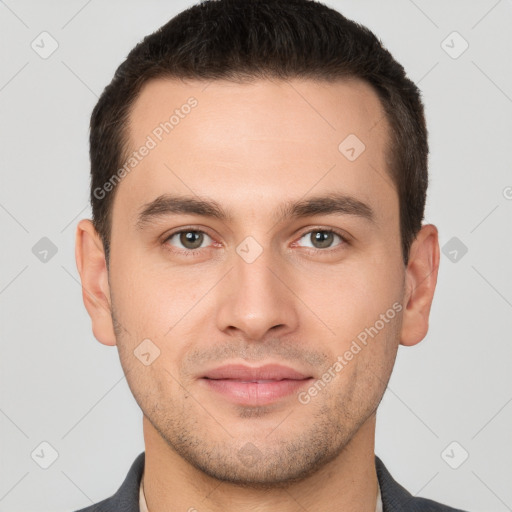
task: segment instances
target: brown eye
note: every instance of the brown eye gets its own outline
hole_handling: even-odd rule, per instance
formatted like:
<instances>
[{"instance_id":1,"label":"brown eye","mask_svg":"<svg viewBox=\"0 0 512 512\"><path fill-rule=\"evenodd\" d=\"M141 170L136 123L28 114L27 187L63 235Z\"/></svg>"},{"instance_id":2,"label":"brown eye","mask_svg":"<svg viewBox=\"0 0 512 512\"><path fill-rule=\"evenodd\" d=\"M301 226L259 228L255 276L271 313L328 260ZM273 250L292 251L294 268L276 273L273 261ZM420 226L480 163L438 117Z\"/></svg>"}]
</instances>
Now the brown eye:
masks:
<instances>
[{"instance_id":1,"label":"brown eye","mask_svg":"<svg viewBox=\"0 0 512 512\"><path fill-rule=\"evenodd\" d=\"M331 230L315 229L304 234L301 238L306 238L304 239L309 240L312 245L304 245L307 247L311 247L315 249L328 249L332 247L332 245L336 238L340 239L342 243L345 241L343 237ZM342 245L341 243L336 245Z\"/></svg>"},{"instance_id":2,"label":"brown eye","mask_svg":"<svg viewBox=\"0 0 512 512\"><path fill-rule=\"evenodd\" d=\"M201 231L195 230L184 230L182 231L176 232L169 236L166 240L169 244L179 248L179 249L183 249L193 250L201 248L201 247L205 240L205 237L210 238L207 234ZM172 242L174 238L177 242L177 244Z\"/></svg>"}]
</instances>

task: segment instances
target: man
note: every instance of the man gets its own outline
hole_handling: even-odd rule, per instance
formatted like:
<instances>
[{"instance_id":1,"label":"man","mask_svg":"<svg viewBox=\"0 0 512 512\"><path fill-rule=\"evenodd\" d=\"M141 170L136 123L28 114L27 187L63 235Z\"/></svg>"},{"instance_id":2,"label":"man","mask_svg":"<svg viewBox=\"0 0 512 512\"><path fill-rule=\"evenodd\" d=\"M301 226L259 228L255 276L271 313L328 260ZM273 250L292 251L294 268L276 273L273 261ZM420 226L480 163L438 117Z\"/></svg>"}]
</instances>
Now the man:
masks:
<instances>
[{"instance_id":1,"label":"man","mask_svg":"<svg viewBox=\"0 0 512 512\"><path fill-rule=\"evenodd\" d=\"M410 494L394 480L374 451L376 412L390 377L399 345L413 346L426 336L439 263L437 227L422 224L427 184L427 134L419 90L370 31L322 4L306 0L208 0L181 13L133 49L101 97L92 114L90 135L93 221L82 219L77 228L76 260L95 337L104 345L116 345L128 384L143 413L144 448L115 495L83 511L324 511L450 511L457 510Z\"/></svg>"}]
</instances>

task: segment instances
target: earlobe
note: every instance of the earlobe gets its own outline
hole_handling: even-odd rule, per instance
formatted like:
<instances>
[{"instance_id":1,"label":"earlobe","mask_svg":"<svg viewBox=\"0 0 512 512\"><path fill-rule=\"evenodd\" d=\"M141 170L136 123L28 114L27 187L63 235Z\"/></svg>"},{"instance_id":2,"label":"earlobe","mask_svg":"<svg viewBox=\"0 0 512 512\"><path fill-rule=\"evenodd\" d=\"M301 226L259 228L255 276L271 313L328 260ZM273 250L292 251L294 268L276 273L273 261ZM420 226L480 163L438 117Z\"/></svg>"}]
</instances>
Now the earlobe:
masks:
<instances>
[{"instance_id":1,"label":"earlobe","mask_svg":"<svg viewBox=\"0 0 512 512\"><path fill-rule=\"evenodd\" d=\"M409 262L406 270L405 283L404 309L400 344L407 346L412 346L422 341L428 332L429 316L437 280L440 255L437 229L434 225L428 224L422 227L411 246Z\"/></svg>"},{"instance_id":2,"label":"earlobe","mask_svg":"<svg viewBox=\"0 0 512 512\"><path fill-rule=\"evenodd\" d=\"M82 295L85 307L92 321L93 333L97 340L106 345L115 345L116 341L111 312L111 298L104 249L100 238L92 223L89 219L84 219L79 222L76 230L75 251L76 262L82 285Z\"/></svg>"}]
</instances>

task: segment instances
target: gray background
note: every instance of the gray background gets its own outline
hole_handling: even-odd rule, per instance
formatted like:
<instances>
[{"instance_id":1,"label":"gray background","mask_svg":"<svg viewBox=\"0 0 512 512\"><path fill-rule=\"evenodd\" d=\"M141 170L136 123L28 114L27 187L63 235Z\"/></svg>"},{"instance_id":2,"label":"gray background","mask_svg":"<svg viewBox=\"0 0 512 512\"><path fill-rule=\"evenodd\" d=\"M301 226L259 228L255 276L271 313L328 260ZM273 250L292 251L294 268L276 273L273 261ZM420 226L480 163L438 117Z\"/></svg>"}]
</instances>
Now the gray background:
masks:
<instances>
[{"instance_id":1,"label":"gray background","mask_svg":"<svg viewBox=\"0 0 512 512\"><path fill-rule=\"evenodd\" d=\"M144 449L141 424L142 415L126 383L115 347L105 347L94 339L89 318L84 307L74 257L74 235L78 219L91 216L88 204L88 121L93 106L118 65L137 42L188 5L190 1L10 1L0 2L0 106L1 154L0 222L2 231L0 294L1 328L0 384L0 511L70 511L108 497L118 489L136 455ZM511 170L512 116L512 2L508 0L452 1L396 0L384 2L332 0L327 4L374 30L423 91L430 136L430 187L426 221L438 225L443 252L428 337L416 347L401 347L389 385L378 413L376 450L396 480L414 494L473 511L500 512L512 509L512 267L512 175ZM42 59L40 53L51 49L52 40L42 32L46 30L59 45L53 54ZM52 462L51 451L43 442L49 443L59 456L46 470L39 466ZM48 244L47 237L58 251L53 255Z\"/></svg>"}]
</instances>

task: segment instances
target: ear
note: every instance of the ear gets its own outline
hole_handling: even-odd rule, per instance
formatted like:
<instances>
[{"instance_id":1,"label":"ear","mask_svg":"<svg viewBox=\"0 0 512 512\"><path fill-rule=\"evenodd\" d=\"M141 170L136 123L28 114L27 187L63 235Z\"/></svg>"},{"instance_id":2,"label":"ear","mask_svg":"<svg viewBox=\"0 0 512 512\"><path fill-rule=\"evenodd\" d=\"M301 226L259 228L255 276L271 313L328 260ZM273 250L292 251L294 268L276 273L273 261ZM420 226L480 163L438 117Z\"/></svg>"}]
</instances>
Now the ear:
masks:
<instances>
[{"instance_id":1,"label":"ear","mask_svg":"<svg viewBox=\"0 0 512 512\"><path fill-rule=\"evenodd\" d=\"M437 281L440 254L437 229L433 224L423 225L411 246L409 262L406 270L405 281L404 311L401 334L400 344L407 346L412 346L423 340L428 331L430 310Z\"/></svg>"},{"instance_id":2,"label":"ear","mask_svg":"<svg viewBox=\"0 0 512 512\"><path fill-rule=\"evenodd\" d=\"M116 341L111 312L111 299L105 255L102 241L92 223L89 219L84 219L79 222L76 232L75 254L76 262L82 285L82 295L85 307L92 321L92 328L95 338L104 345L116 345Z\"/></svg>"}]
</instances>

